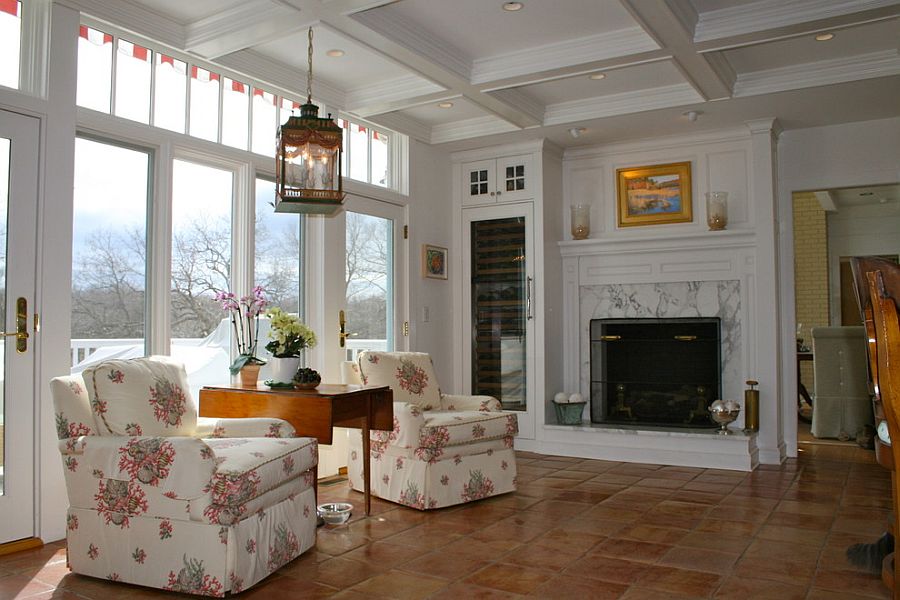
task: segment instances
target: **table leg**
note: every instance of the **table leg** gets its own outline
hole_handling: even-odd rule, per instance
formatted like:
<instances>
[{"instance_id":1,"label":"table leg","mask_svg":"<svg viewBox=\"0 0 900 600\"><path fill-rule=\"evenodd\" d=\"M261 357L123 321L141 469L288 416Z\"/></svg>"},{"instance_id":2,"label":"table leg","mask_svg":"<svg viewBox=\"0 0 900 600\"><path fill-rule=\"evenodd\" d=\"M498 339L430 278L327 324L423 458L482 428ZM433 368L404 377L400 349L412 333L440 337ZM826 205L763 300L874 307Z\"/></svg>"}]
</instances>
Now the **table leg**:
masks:
<instances>
[{"instance_id":1,"label":"table leg","mask_svg":"<svg viewBox=\"0 0 900 600\"><path fill-rule=\"evenodd\" d=\"M371 508L370 483L370 446L369 419L370 411L368 411L362 422L362 445L364 472L364 493L365 515L369 517ZM367 405L372 401L368 400Z\"/></svg>"}]
</instances>

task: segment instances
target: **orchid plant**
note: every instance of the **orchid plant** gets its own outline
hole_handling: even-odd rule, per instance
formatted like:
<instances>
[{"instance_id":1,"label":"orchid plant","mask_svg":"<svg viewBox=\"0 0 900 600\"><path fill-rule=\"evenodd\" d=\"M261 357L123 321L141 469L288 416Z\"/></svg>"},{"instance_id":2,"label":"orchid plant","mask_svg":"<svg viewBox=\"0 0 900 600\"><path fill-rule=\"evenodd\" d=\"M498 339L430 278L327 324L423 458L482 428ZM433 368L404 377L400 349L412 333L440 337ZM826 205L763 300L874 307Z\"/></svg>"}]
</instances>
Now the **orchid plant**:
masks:
<instances>
[{"instance_id":1,"label":"orchid plant","mask_svg":"<svg viewBox=\"0 0 900 600\"><path fill-rule=\"evenodd\" d=\"M315 347L317 341L315 333L300 320L298 316L284 312L280 307L272 307L265 314L270 320L271 328L268 335L272 341L268 342L265 347L275 358L299 357L303 349Z\"/></svg>"},{"instance_id":2,"label":"orchid plant","mask_svg":"<svg viewBox=\"0 0 900 600\"><path fill-rule=\"evenodd\" d=\"M230 372L235 375L247 364L263 365L266 361L256 357L259 328L259 316L264 310L268 304L263 287L255 286L251 293L238 299L234 293L221 291L216 293L216 301L220 302L223 310L229 313L235 336L238 352L238 356L230 367Z\"/></svg>"}]
</instances>

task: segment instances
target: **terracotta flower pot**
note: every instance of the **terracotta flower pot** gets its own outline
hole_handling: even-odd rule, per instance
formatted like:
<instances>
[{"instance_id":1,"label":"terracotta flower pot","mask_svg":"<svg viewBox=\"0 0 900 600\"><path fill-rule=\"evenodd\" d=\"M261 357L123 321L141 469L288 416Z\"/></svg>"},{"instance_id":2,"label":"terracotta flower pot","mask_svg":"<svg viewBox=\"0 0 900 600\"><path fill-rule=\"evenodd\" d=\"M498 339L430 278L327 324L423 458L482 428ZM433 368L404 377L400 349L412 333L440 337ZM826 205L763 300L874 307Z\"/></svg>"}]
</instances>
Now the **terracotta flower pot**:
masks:
<instances>
[{"instance_id":1,"label":"terracotta flower pot","mask_svg":"<svg viewBox=\"0 0 900 600\"><path fill-rule=\"evenodd\" d=\"M247 387L256 387L257 385L259 373L261 365L257 364L245 364L239 372L240 376L241 385Z\"/></svg>"}]
</instances>

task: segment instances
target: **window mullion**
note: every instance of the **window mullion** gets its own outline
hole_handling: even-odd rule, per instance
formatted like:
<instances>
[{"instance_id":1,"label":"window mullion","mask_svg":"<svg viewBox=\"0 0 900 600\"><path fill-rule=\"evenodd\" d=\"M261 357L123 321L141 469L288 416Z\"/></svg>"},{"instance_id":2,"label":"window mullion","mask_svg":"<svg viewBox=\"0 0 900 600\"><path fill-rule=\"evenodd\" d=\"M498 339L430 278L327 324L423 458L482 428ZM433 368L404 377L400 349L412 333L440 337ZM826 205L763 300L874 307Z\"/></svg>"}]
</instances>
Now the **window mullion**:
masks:
<instances>
[{"instance_id":1,"label":"window mullion","mask_svg":"<svg viewBox=\"0 0 900 600\"><path fill-rule=\"evenodd\" d=\"M173 156L171 144L167 143L161 145L154 155L154 173L151 205L148 210L149 217L147 228L147 322L146 332L147 338L146 347L149 354L169 355L171 346L171 312L170 299L172 275L171 269L172 255L172 166Z\"/></svg>"}]
</instances>

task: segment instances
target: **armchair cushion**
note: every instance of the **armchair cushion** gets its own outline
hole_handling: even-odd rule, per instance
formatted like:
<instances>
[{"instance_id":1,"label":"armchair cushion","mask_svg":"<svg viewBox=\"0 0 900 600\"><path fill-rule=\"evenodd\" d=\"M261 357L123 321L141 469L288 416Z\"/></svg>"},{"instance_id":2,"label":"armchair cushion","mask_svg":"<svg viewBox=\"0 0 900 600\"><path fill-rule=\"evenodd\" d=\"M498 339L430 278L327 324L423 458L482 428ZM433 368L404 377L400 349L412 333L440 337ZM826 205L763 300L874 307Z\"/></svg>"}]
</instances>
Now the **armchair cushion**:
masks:
<instances>
[{"instance_id":1,"label":"armchair cushion","mask_svg":"<svg viewBox=\"0 0 900 600\"><path fill-rule=\"evenodd\" d=\"M459 395L441 394L441 409L449 411L473 411L498 412L502 410L502 406L499 400L491 396L481 395Z\"/></svg>"},{"instance_id":2,"label":"armchair cushion","mask_svg":"<svg viewBox=\"0 0 900 600\"><path fill-rule=\"evenodd\" d=\"M441 396L430 355L426 353L364 351L359 354L358 359L360 366L361 377L365 385L386 385L391 387L395 402L405 402L416 405L423 410L431 410L441 407Z\"/></svg>"},{"instance_id":3,"label":"armchair cushion","mask_svg":"<svg viewBox=\"0 0 900 600\"><path fill-rule=\"evenodd\" d=\"M292 425L283 419L273 418L224 418L198 417L195 436L203 438L265 437L270 438L295 438L296 432Z\"/></svg>"},{"instance_id":4,"label":"armchair cushion","mask_svg":"<svg viewBox=\"0 0 900 600\"><path fill-rule=\"evenodd\" d=\"M95 434L93 418L88 400L88 395L82 377L77 375L54 378L49 385L55 402L55 420L58 437L61 440Z\"/></svg>"},{"instance_id":5,"label":"armchair cushion","mask_svg":"<svg viewBox=\"0 0 900 600\"><path fill-rule=\"evenodd\" d=\"M83 376L87 389L97 435L130 436L193 436L197 422L197 409L191 397L186 372L183 365L167 357L157 356L147 358L103 361L84 370Z\"/></svg>"}]
</instances>

